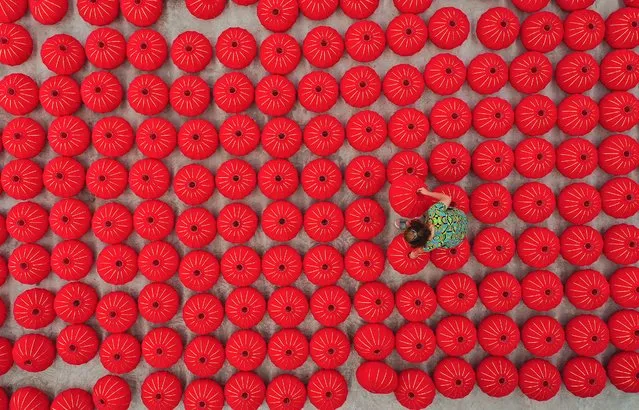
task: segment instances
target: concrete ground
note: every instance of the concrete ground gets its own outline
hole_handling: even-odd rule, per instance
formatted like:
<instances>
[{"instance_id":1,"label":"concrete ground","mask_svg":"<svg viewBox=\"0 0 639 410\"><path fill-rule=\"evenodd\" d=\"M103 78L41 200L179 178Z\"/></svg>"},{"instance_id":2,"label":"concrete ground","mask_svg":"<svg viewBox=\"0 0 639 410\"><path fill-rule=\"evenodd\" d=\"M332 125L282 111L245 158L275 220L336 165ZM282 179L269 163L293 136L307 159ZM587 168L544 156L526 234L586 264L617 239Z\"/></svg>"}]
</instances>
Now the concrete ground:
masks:
<instances>
[{"instance_id":1,"label":"concrete ground","mask_svg":"<svg viewBox=\"0 0 639 410\"><path fill-rule=\"evenodd\" d=\"M432 409L487 409L496 410L518 408L551 409L639 409L639 396L623 394L609 384L603 393L592 400L577 399L563 388L556 397L545 403L532 402L517 390L509 397L498 400L488 397L477 388L465 399L454 401L437 395ZM167 0L163 15L154 28L161 32L169 43L184 30L202 31L214 44L218 35L227 27L240 26L249 29L260 43L269 33L260 26L255 13L255 6L242 7L230 2L222 16L212 21L200 21L190 15L181 0ZM33 385L44 390L52 397L67 388L78 387L89 389L97 379L106 373L97 358L78 369L68 365L58 358L52 367L39 374L28 374L15 367L0 379L0 385L10 391L25 385ZM452 51L468 64L482 47L474 33L475 23L481 14L490 7L511 6L508 0L463 1L457 0L436 0L422 17L426 20L440 7L457 6L467 14L472 24L471 35L464 45ZM63 21L55 26L41 26L28 15L18 22L30 30L37 51L47 37L62 32L72 35L82 42L93 28L81 19L72 0L69 12ZM349 382L349 396L344 408L380 410L400 407L393 395L374 396L361 389L353 376L360 360L354 351L347 363L340 370ZM388 49L371 66L382 76L390 67L401 62L413 64L421 70L431 57L439 52L430 41L420 53L409 58L399 58ZM0 67L0 76L18 71L31 75L40 83L52 74L42 65L38 51L19 68ZM132 409L143 408L139 396L139 385L152 370L143 360L136 370L123 377L131 384L134 399ZM398 13L390 0L383 0L372 18L384 27ZM0 290L0 297L9 305L27 287L10 278ZM549 314L564 324L579 312L566 300ZM215 58L200 75L210 84L227 71ZM301 41L309 30L319 24L300 16L290 33ZM322 24L333 26L342 34L352 22L340 10ZM463 270L478 282L490 271L471 258ZM555 171L541 180L557 193L570 182ZM332 159L343 168L359 153L346 144ZM0 335L14 340L25 332L10 317L0 331ZM445 273L430 265L416 277L434 286ZM498 225L518 236L527 226L513 215ZM139 72L126 63L114 71L125 87ZM605 17L623 3L619 0L597 0L594 8ZM408 279L387 267L381 279L395 289ZM330 112L345 123L356 110L340 101ZM183 73L167 62L158 73L169 85ZM123 103L114 114L126 117L135 128L144 120ZM93 270L85 281L95 287L100 296L116 288L105 285ZM249 244L261 253L273 243L259 230ZM346 55L329 72L339 79L344 72L356 63ZM268 202L257 190L245 200L260 214ZM568 224L556 213L541 225L560 233ZM300 171L313 157L305 147L290 159ZM550 268L564 280L576 269L560 259ZM212 105L203 116L219 127L227 115ZM388 118L397 109L382 97L371 107ZM340 327L351 335L364 323L353 310L348 321ZM259 147L245 158L257 169L269 158ZM229 156L220 148L214 156L200 163L214 170ZM176 151L165 162L173 174L188 161ZM521 279L529 270L516 256L506 269ZM427 91L415 107L428 112L439 97ZM289 116L303 125L312 117L310 113L297 104ZM345 208L355 197L344 185L333 201ZM120 288L136 296L147 281L141 274L134 281ZM205 205L216 214L228 201L216 192ZM281 373L266 359L258 372L267 381ZM470 150L474 149L483 139L472 131L458 140ZM522 304L510 313L520 325L534 313ZM255 84L265 73L257 58L246 71ZM182 323L179 313L168 325L181 332L185 343L193 338ZM386 162L398 149L388 142L373 154ZM289 76L294 83L314 69L303 59L296 71ZM303 253L313 244L302 231L291 244ZM293 373L305 380L317 369L310 359ZM456 95L473 105L481 98L466 85ZM583 181L598 187L611 177L598 170ZM416 150L427 157L432 148L442 140L431 132L425 145ZM617 222L602 213L591 225L602 231ZM508 62L525 50L519 42L500 53ZM180 377L185 385L195 378L180 363L170 370ZM112 26L128 37L136 29L121 17ZM514 172L503 182L512 192L526 180ZM293 202L305 210L312 202L299 188L292 198ZM52 274L39 285L55 292L64 283ZM479 302L468 315L476 324L489 313ZM616 268L603 257L592 267L609 276ZM388 209L389 222L398 216L387 206L388 184L375 198ZM186 207L169 191L162 199L173 206L177 215ZM140 339L152 328L140 318L131 332ZM344 252L354 240L345 230L334 245ZM469 193L482 182L472 174L459 183ZM231 288L221 277L212 292L223 298L230 292ZM215 335L224 341L236 329L226 320ZM566 345L551 361L560 366L573 355ZM209 249L219 257L230 245L218 237ZM509 357L518 365L531 357L521 346ZM522 97L507 85L498 95L515 103ZM183 302L192 294L175 277L168 282L177 288ZM263 334L271 335L277 328L267 316L258 327ZM376 241L385 246L397 233L390 225ZM133 210L140 200L128 191L119 200ZM558 103L564 96L554 84L542 91ZM610 302L594 313L605 319L619 307ZM502 139L513 147L524 137L514 129ZM353 294L359 285L345 274L339 284ZM62 321L58 320L41 332L53 337L64 327ZM83 107L78 114L91 126L100 118ZM599 127L586 138L597 144L609 134ZM263 277L254 285L267 296L275 289ZM302 277L295 285L310 296L316 287ZM46 127L52 118L39 108L31 115ZM548 55L554 63L558 62L569 50L562 45ZM120 160L129 167L142 156L135 149ZM48 208L57 200L51 194L43 193L35 200ZM19 243L9 239L0 249L0 253L6 258ZM80 159L86 167L99 156L91 147ZM93 209L104 203L83 191L80 196ZM185 120L168 109L162 114L177 127ZM309 316L300 328L308 335L319 327ZM485 354L477 347L466 358L475 366ZM0 204L0 212L5 214L15 202L3 194ZM404 322L396 311L386 323L396 330ZM99 253L103 245L90 234L83 239ZM408 367L394 353L388 362L398 370ZM438 350L435 357L419 367L430 371L443 354ZM249 112L262 127L268 119L253 107ZM55 154L47 147L36 161L43 165ZM215 378L222 383L233 373L228 364ZM546 137L556 145L565 137L555 129ZM143 244L142 239L134 233L127 242L139 250ZM609 49L602 45L592 51L599 61ZM78 82L93 69L88 63L75 77ZM588 94L596 100L606 91L599 85ZM57 239L50 232L41 243L51 248ZM187 251L173 235L167 239L183 254ZM471 238L483 226L473 219L469 230ZM434 326L445 313L439 308L428 323ZM605 363L614 351L611 346L599 359ZM4 113L0 113L0 129L10 118ZM10 160L6 152L1 152L0 165ZM104 337L93 318L89 323ZM430 176L427 183L432 187L438 183ZM636 127L630 134L637 139ZM548 10L559 11L553 4ZM639 224L636 216L630 223ZM522 20L525 14L517 12Z\"/></svg>"}]
</instances>

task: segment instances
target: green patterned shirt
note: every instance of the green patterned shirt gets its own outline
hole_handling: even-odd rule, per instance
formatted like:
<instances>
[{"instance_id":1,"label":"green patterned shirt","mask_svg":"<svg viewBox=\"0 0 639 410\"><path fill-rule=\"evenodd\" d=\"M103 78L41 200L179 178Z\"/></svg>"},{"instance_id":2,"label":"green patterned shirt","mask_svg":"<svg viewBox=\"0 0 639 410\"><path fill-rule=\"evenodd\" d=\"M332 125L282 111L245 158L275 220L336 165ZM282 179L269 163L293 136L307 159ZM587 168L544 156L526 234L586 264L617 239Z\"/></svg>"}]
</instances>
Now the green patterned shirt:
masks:
<instances>
[{"instance_id":1,"label":"green patterned shirt","mask_svg":"<svg viewBox=\"0 0 639 410\"><path fill-rule=\"evenodd\" d=\"M434 231L433 238L428 241L423 249L428 252L438 248L452 248L460 244L467 234L468 222L465 213L458 209L446 206L443 202L437 202L428 209L427 214L427 222L431 224Z\"/></svg>"}]
</instances>

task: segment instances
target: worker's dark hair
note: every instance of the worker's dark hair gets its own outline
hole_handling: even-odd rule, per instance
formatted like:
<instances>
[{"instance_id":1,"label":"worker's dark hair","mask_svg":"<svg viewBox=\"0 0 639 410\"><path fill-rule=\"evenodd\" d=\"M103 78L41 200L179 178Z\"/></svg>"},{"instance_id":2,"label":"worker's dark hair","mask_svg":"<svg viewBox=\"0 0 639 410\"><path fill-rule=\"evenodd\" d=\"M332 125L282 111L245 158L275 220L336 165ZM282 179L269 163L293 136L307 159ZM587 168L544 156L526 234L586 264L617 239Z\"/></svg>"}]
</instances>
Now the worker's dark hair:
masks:
<instances>
[{"instance_id":1,"label":"worker's dark hair","mask_svg":"<svg viewBox=\"0 0 639 410\"><path fill-rule=\"evenodd\" d=\"M408 243L411 247L416 248L424 247L431 235L430 227L419 219L414 219L409 222L403 234L404 238Z\"/></svg>"}]
</instances>

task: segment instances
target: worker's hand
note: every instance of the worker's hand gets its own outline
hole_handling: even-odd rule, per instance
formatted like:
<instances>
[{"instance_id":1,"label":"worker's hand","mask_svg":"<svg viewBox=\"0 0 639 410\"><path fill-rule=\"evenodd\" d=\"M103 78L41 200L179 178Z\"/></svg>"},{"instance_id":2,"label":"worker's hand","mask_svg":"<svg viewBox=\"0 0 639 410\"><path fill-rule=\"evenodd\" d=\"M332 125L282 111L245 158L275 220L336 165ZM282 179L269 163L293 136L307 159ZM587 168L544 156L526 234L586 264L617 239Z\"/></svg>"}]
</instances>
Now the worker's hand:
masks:
<instances>
[{"instance_id":1,"label":"worker's hand","mask_svg":"<svg viewBox=\"0 0 639 410\"><path fill-rule=\"evenodd\" d=\"M415 259L419 258L419 257L423 252L424 251L420 248L418 248L411 251L411 253L409 255L410 259Z\"/></svg>"},{"instance_id":2,"label":"worker's hand","mask_svg":"<svg viewBox=\"0 0 639 410\"><path fill-rule=\"evenodd\" d=\"M421 187L417 190L417 194L418 193L425 196L429 194L430 192L427 188L423 187Z\"/></svg>"}]
</instances>

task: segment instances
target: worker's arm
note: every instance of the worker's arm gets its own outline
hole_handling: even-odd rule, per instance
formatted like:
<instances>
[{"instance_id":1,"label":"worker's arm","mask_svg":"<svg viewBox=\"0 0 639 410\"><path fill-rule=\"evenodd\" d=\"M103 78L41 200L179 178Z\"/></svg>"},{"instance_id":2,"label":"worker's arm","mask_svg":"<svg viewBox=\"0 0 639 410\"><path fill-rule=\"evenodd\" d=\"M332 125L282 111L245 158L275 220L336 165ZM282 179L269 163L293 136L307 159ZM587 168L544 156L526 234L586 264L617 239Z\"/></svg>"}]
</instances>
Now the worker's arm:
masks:
<instances>
[{"instance_id":1,"label":"worker's arm","mask_svg":"<svg viewBox=\"0 0 639 410\"><path fill-rule=\"evenodd\" d=\"M431 197L442 203L447 207L449 207L451 203L452 199L451 197L447 195L442 193L432 192L427 189L424 187L417 189L417 193L421 194L422 195Z\"/></svg>"}]
</instances>

